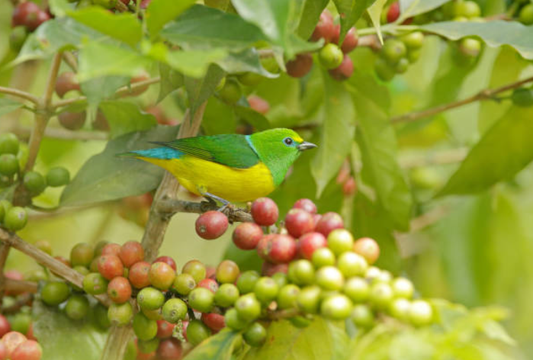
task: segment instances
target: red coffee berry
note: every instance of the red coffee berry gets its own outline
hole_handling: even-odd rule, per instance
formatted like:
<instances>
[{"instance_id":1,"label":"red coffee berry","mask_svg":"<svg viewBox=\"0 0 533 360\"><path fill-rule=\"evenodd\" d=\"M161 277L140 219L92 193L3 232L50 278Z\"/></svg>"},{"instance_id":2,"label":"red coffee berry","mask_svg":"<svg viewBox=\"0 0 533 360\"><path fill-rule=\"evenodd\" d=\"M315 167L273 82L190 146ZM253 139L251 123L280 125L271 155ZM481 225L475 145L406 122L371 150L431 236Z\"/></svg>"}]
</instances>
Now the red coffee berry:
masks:
<instances>
[{"instance_id":1,"label":"red coffee berry","mask_svg":"<svg viewBox=\"0 0 533 360\"><path fill-rule=\"evenodd\" d=\"M17 5L14 10L12 16L12 27L19 26L24 26L28 27L27 25L28 23L33 26L35 21L38 17L38 15L41 11L38 5L30 1L22 2Z\"/></svg>"},{"instance_id":2,"label":"red coffee berry","mask_svg":"<svg viewBox=\"0 0 533 360\"><path fill-rule=\"evenodd\" d=\"M355 27L352 27L347 33L345 37L341 46L341 50L346 54L352 51L357 47L359 39L358 36L357 31Z\"/></svg>"},{"instance_id":3,"label":"red coffee berry","mask_svg":"<svg viewBox=\"0 0 533 360\"><path fill-rule=\"evenodd\" d=\"M157 334L156 336L161 339L164 339L172 337L172 334L175 327L175 324L173 324L165 320L161 319L162 320L157 320Z\"/></svg>"},{"instance_id":4,"label":"red coffee berry","mask_svg":"<svg viewBox=\"0 0 533 360\"><path fill-rule=\"evenodd\" d=\"M55 86L55 90L58 96L62 97L68 92L72 90L80 90L80 85L76 78L76 75L72 72L62 72L57 78Z\"/></svg>"},{"instance_id":5,"label":"red coffee berry","mask_svg":"<svg viewBox=\"0 0 533 360\"><path fill-rule=\"evenodd\" d=\"M168 264L174 271L177 271L177 267L175 262L171 257L167 256L161 256L157 258L152 263L161 262Z\"/></svg>"},{"instance_id":6,"label":"red coffee berry","mask_svg":"<svg viewBox=\"0 0 533 360\"><path fill-rule=\"evenodd\" d=\"M114 255L118 256L120 252L121 248L122 247L118 244L114 243L108 243L110 244L106 244L102 249L101 255Z\"/></svg>"},{"instance_id":7,"label":"red coffee berry","mask_svg":"<svg viewBox=\"0 0 533 360\"><path fill-rule=\"evenodd\" d=\"M394 22L395 21L399 18L400 14L400 6L398 1L392 3L389 8L387 14L387 22L390 23Z\"/></svg>"},{"instance_id":8,"label":"red coffee berry","mask_svg":"<svg viewBox=\"0 0 533 360\"><path fill-rule=\"evenodd\" d=\"M375 240L367 237L361 238L355 241L353 249L354 249L354 252L364 257L369 264L373 264L378 259L380 254L380 250L379 246Z\"/></svg>"},{"instance_id":9,"label":"red coffee berry","mask_svg":"<svg viewBox=\"0 0 533 360\"><path fill-rule=\"evenodd\" d=\"M212 240L220 237L227 230L228 224L228 218L223 213L216 211L208 211L200 216L196 221L196 231L198 235L204 239L208 240Z\"/></svg>"},{"instance_id":10,"label":"red coffee berry","mask_svg":"<svg viewBox=\"0 0 533 360\"><path fill-rule=\"evenodd\" d=\"M66 111L58 114L58 120L61 125L65 128L71 130L79 130L84 126L86 118L86 111L80 112L70 112Z\"/></svg>"},{"instance_id":11,"label":"red coffee berry","mask_svg":"<svg viewBox=\"0 0 533 360\"><path fill-rule=\"evenodd\" d=\"M98 270L102 276L108 280L110 280L118 276L122 276L124 273L124 267L119 257L114 255L103 255L99 258L98 265Z\"/></svg>"},{"instance_id":12,"label":"red coffee berry","mask_svg":"<svg viewBox=\"0 0 533 360\"><path fill-rule=\"evenodd\" d=\"M26 341L27 341L27 339L24 335L20 333L15 331L11 331L6 334L2 337L1 341L5 346L7 350L8 359L9 358L10 358L15 349L21 344Z\"/></svg>"},{"instance_id":13,"label":"red coffee berry","mask_svg":"<svg viewBox=\"0 0 533 360\"><path fill-rule=\"evenodd\" d=\"M183 351L181 343L178 339L174 338L169 338L171 339L166 339L162 341L159 345L157 352L157 359L164 360L178 360L182 358ZM183 333L185 337L185 329L185 323Z\"/></svg>"},{"instance_id":14,"label":"red coffee berry","mask_svg":"<svg viewBox=\"0 0 533 360\"><path fill-rule=\"evenodd\" d=\"M0 315L0 338L2 337L7 333L11 331L11 327L7 319L4 315Z\"/></svg>"},{"instance_id":15,"label":"red coffee berry","mask_svg":"<svg viewBox=\"0 0 533 360\"><path fill-rule=\"evenodd\" d=\"M270 110L270 106L268 102L264 99L256 95L250 95L247 99L251 109L252 109L262 114L266 114Z\"/></svg>"},{"instance_id":16,"label":"red coffee berry","mask_svg":"<svg viewBox=\"0 0 533 360\"><path fill-rule=\"evenodd\" d=\"M352 76L354 68L353 63L351 59L348 55L344 55L344 57L342 63L336 68L332 69L328 71L331 77L336 80L339 81L343 81L347 79Z\"/></svg>"},{"instance_id":17,"label":"red coffee berry","mask_svg":"<svg viewBox=\"0 0 533 360\"><path fill-rule=\"evenodd\" d=\"M218 290L219 286L217 282L213 279L209 278L205 278L198 283L197 287L200 287L205 288L213 292L214 293Z\"/></svg>"},{"instance_id":18,"label":"red coffee berry","mask_svg":"<svg viewBox=\"0 0 533 360\"><path fill-rule=\"evenodd\" d=\"M203 313L201 317L202 322L210 328L215 333L221 330L225 327L224 315L219 314L215 313Z\"/></svg>"},{"instance_id":19,"label":"red coffee berry","mask_svg":"<svg viewBox=\"0 0 533 360\"><path fill-rule=\"evenodd\" d=\"M356 189L356 184L355 179L352 175L343 185L343 193L348 196L354 194L354 193Z\"/></svg>"},{"instance_id":20,"label":"red coffee berry","mask_svg":"<svg viewBox=\"0 0 533 360\"><path fill-rule=\"evenodd\" d=\"M276 234L270 234L263 236L258 243L256 247L256 250L258 254L262 259L267 260L268 258L268 254L267 247L268 247L271 240Z\"/></svg>"},{"instance_id":21,"label":"red coffee berry","mask_svg":"<svg viewBox=\"0 0 533 360\"><path fill-rule=\"evenodd\" d=\"M338 44L340 37L340 24L334 24L332 33L331 34L331 40L330 42L334 44Z\"/></svg>"},{"instance_id":22,"label":"red coffee berry","mask_svg":"<svg viewBox=\"0 0 533 360\"><path fill-rule=\"evenodd\" d=\"M10 359L13 360L40 360L42 356L42 349L38 342L33 340L27 340L16 347L12 353Z\"/></svg>"},{"instance_id":23,"label":"red coffee berry","mask_svg":"<svg viewBox=\"0 0 533 360\"><path fill-rule=\"evenodd\" d=\"M312 214L306 211L299 209L291 209L287 214L285 218L285 226L290 235L296 238L298 238L304 234L308 233L313 231L315 226Z\"/></svg>"},{"instance_id":24,"label":"red coffee berry","mask_svg":"<svg viewBox=\"0 0 533 360\"><path fill-rule=\"evenodd\" d=\"M264 197L256 200L252 203L251 212L252 216L254 220L258 225L265 226L269 226L275 224L278 219L279 215L279 210L276 204L273 200L269 198Z\"/></svg>"},{"instance_id":25,"label":"red coffee berry","mask_svg":"<svg viewBox=\"0 0 533 360\"><path fill-rule=\"evenodd\" d=\"M145 81L149 79L149 74L144 71L141 72L141 73L131 78L130 83L133 84L140 82ZM145 85L132 90L126 95L129 96L136 96L140 95L146 91L149 87L149 85Z\"/></svg>"},{"instance_id":26,"label":"red coffee berry","mask_svg":"<svg viewBox=\"0 0 533 360\"><path fill-rule=\"evenodd\" d=\"M170 288L176 276L176 272L172 268L171 266L165 263L161 262L157 262L152 264L149 273L149 280L151 285L160 290L166 290Z\"/></svg>"},{"instance_id":27,"label":"red coffee berry","mask_svg":"<svg viewBox=\"0 0 533 360\"><path fill-rule=\"evenodd\" d=\"M132 292L132 288L130 282L125 277L120 276L112 279L109 283L107 289L107 293L110 299L117 304L121 304L127 301L131 298Z\"/></svg>"},{"instance_id":28,"label":"red coffee berry","mask_svg":"<svg viewBox=\"0 0 533 360\"><path fill-rule=\"evenodd\" d=\"M273 263L286 263L290 261L295 258L296 252L296 242L292 237L288 235L277 234L271 238L266 250L268 260Z\"/></svg>"},{"instance_id":29,"label":"red coffee berry","mask_svg":"<svg viewBox=\"0 0 533 360\"><path fill-rule=\"evenodd\" d=\"M306 259L311 260L312 256L316 249L328 246L327 245L327 240L325 236L318 232L312 232L306 234L299 238L297 245L298 249L298 253L301 257Z\"/></svg>"},{"instance_id":30,"label":"red coffee berry","mask_svg":"<svg viewBox=\"0 0 533 360\"><path fill-rule=\"evenodd\" d=\"M232 238L235 245L239 248L243 250L250 250L255 248L263 236L263 231L260 226L255 223L248 222L239 224L234 230Z\"/></svg>"},{"instance_id":31,"label":"red coffee berry","mask_svg":"<svg viewBox=\"0 0 533 360\"><path fill-rule=\"evenodd\" d=\"M5 345L0 341L0 360L7 360L8 358L7 349Z\"/></svg>"},{"instance_id":32,"label":"red coffee berry","mask_svg":"<svg viewBox=\"0 0 533 360\"><path fill-rule=\"evenodd\" d=\"M139 242L133 241L128 241L121 246L120 250L118 255L120 259L125 267L129 268L137 262L144 260L144 250L142 246Z\"/></svg>"},{"instance_id":33,"label":"red coffee berry","mask_svg":"<svg viewBox=\"0 0 533 360\"><path fill-rule=\"evenodd\" d=\"M317 41L322 38L327 42L331 40L333 33L334 29L333 16L327 11L321 12L321 14L318 22L312 34L310 39L313 41Z\"/></svg>"},{"instance_id":34,"label":"red coffee berry","mask_svg":"<svg viewBox=\"0 0 533 360\"><path fill-rule=\"evenodd\" d=\"M297 200L293 206L294 209L301 209L306 211L312 214L316 214L317 212L317 208L313 201L309 199L303 198L298 200Z\"/></svg>"},{"instance_id":35,"label":"red coffee berry","mask_svg":"<svg viewBox=\"0 0 533 360\"><path fill-rule=\"evenodd\" d=\"M286 263L280 264L276 264L266 261L264 261L262 267L261 273L262 275L272 277L274 274L279 273L284 273L286 274L288 270L288 264Z\"/></svg>"},{"instance_id":36,"label":"red coffee berry","mask_svg":"<svg viewBox=\"0 0 533 360\"><path fill-rule=\"evenodd\" d=\"M129 270L128 278L133 287L138 288L136 289L141 289L150 285L149 274L151 266L148 262L141 261L134 264Z\"/></svg>"},{"instance_id":37,"label":"red coffee berry","mask_svg":"<svg viewBox=\"0 0 533 360\"><path fill-rule=\"evenodd\" d=\"M334 212L329 212L324 214L316 224L315 231L322 233L326 238L330 232L336 229L343 228L344 224L341 216Z\"/></svg>"},{"instance_id":38,"label":"red coffee berry","mask_svg":"<svg viewBox=\"0 0 533 360\"><path fill-rule=\"evenodd\" d=\"M288 75L295 78L299 78L303 77L308 74L312 67L313 63L313 59L311 54L307 53L297 54L295 59L289 61L285 64Z\"/></svg>"}]
</instances>

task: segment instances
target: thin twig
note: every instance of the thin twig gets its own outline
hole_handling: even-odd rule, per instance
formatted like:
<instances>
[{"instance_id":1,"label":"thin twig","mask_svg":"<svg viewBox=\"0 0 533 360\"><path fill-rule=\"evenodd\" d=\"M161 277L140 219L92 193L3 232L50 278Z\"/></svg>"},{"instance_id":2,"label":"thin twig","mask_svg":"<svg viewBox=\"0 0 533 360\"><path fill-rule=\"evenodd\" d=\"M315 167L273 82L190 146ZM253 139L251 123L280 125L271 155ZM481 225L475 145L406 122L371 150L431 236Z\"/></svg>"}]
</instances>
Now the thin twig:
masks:
<instances>
[{"instance_id":1,"label":"thin twig","mask_svg":"<svg viewBox=\"0 0 533 360\"><path fill-rule=\"evenodd\" d=\"M73 140L90 141L88 140L104 141L108 140L109 134L105 132L101 131L88 131L80 130L74 131L66 129L60 128L47 127L44 133L44 137L62 140ZM21 127L23 128L19 128L13 129L13 132L22 138L28 138L32 130L28 128Z\"/></svg>"},{"instance_id":2,"label":"thin twig","mask_svg":"<svg viewBox=\"0 0 533 360\"><path fill-rule=\"evenodd\" d=\"M41 250L23 240L15 234L8 233L4 230L0 229L0 241L18 250L32 258L40 264L51 270L55 274L63 278L79 287L83 287L82 283L84 276ZM110 301L108 297L104 295L97 295L96 298L105 305L109 305Z\"/></svg>"},{"instance_id":3,"label":"thin twig","mask_svg":"<svg viewBox=\"0 0 533 360\"><path fill-rule=\"evenodd\" d=\"M130 86L125 86L117 90L113 97L118 97L130 94L132 92L137 89L142 87L151 85L160 82L160 77L153 78L131 84ZM70 99L66 99L58 101L52 104L52 108L55 109L76 103L81 102L87 101L87 96L81 96L79 97Z\"/></svg>"},{"instance_id":4,"label":"thin twig","mask_svg":"<svg viewBox=\"0 0 533 360\"><path fill-rule=\"evenodd\" d=\"M39 100L37 97L27 92L7 87L1 87L0 85L0 93L17 97L27 100L35 104L38 104Z\"/></svg>"},{"instance_id":5,"label":"thin twig","mask_svg":"<svg viewBox=\"0 0 533 360\"><path fill-rule=\"evenodd\" d=\"M466 156L468 152L468 148L460 148L456 149L450 149L439 151L432 153L424 154L421 156L400 158L399 162L402 168L407 169L420 167L434 165L441 165L454 163L461 162Z\"/></svg>"},{"instance_id":6,"label":"thin twig","mask_svg":"<svg viewBox=\"0 0 533 360\"><path fill-rule=\"evenodd\" d=\"M464 99L441 105L421 111L413 112L391 118L391 123L406 123L433 116L446 111L472 103L478 101L493 99L495 95L514 89L518 88L528 83L533 82L533 77L528 77L528 78L505 85L495 89L485 89L474 95Z\"/></svg>"},{"instance_id":7,"label":"thin twig","mask_svg":"<svg viewBox=\"0 0 533 360\"><path fill-rule=\"evenodd\" d=\"M50 70L48 76L44 94L43 97L43 103L45 110L49 110L53 95L58 74L62 59L62 52L57 52L52 61L51 69Z\"/></svg>"},{"instance_id":8,"label":"thin twig","mask_svg":"<svg viewBox=\"0 0 533 360\"><path fill-rule=\"evenodd\" d=\"M200 214L208 211L217 210L220 206L214 203L205 201L201 202L194 202L165 198L160 201L157 206L157 211L161 214L166 214L169 216L182 212L189 213L196 213ZM224 211L230 222L252 222L253 220L251 214L244 209L228 207Z\"/></svg>"},{"instance_id":9,"label":"thin twig","mask_svg":"<svg viewBox=\"0 0 533 360\"><path fill-rule=\"evenodd\" d=\"M37 293L38 291L38 285L36 282L20 280L16 280L7 278L5 280L5 290L10 292L17 293L22 293L26 292L33 293Z\"/></svg>"},{"instance_id":10,"label":"thin twig","mask_svg":"<svg viewBox=\"0 0 533 360\"><path fill-rule=\"evenodd\" d=\"M10 306L3 309L3 314L14 314L19 312L21 308L27 305L32 301L33 297L33 293L28 292L18 296L15 302L11 305ZM37 290L37 287L35 283L35 290Z\"/></svg>"},{"instance_id":11,"label":"thin twig","mask_svg":"<svg viewBox=\"0 0 533 360\"><path fill-rule=\"evenodd\" d=\"M4 295L5 291L6 284L6 280L4 272L4 269L8 255L10 250L10 246L7 244L4 243L0 244L0 299L2 299Z\"/></svg>"}]
</instances>

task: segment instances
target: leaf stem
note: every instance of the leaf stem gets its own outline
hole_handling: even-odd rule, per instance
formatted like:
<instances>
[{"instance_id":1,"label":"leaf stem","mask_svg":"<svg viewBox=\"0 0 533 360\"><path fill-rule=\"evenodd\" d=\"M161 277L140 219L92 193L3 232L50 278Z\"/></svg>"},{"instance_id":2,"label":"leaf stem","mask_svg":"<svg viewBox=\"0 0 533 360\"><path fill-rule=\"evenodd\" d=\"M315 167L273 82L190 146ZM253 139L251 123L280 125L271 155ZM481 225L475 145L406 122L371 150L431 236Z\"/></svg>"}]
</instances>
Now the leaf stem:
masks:
<instances>
[{"instance_id":1,"label":"leaf stem","mask_svg":"<svg viewBox=\"0 0 533 360\"><path fill-rule=\"evenodd\" d=\"M1 87L0 85L0 93L1 93L21 98L25 100L27 100L35 104L39 104L39 99L35 96L27 92L20 90L12 88L6 87Z\"/></svg>"},{"instance_id":2,"label":"leaf stem","mask_svg":"<svg viewBox=\"0 0 533 360\"><path fill-rule=\"evenodd\" d=\"M533 82L533 77L528 77L528 78L518 81L493 89L485 89L474 95L461 100L456 101L441 105L421 111L417 111L394 117L389 120L393 123L406 123L413 122L418 120L436 115L443 112L469 104L477 101L481 101L493 99L495 95L499 94L506 91L518 88L528 83Z\"/></svg>"}]
</instances>

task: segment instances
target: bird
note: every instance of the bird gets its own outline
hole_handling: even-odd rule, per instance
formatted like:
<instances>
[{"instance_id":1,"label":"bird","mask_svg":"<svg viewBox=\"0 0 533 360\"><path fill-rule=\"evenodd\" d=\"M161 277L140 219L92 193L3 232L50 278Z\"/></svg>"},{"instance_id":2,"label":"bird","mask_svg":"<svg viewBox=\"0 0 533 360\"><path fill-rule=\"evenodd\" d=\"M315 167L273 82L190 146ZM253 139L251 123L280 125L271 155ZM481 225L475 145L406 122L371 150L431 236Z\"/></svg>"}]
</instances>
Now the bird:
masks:
<instances>
[{"instance_id":1,"label":"bird","mask_svg":"<svg viewBox=\"0 0 533 360\"><path fill-rule=\"evenodd\" d=\"M211 201L217 201L225 206L231 203L239 203L252 201L270 194L282 183L289 169L303 151L317 147L315 144L305 141L294 130L283 128L276 128L247 135L229 134L183 138L168 142L152 142L160 147L143 150L136 150L121 154L139 159L156 165L163 168L172 174L182 186L192 193L206 198Z\"/></svg>"}]
</instances>

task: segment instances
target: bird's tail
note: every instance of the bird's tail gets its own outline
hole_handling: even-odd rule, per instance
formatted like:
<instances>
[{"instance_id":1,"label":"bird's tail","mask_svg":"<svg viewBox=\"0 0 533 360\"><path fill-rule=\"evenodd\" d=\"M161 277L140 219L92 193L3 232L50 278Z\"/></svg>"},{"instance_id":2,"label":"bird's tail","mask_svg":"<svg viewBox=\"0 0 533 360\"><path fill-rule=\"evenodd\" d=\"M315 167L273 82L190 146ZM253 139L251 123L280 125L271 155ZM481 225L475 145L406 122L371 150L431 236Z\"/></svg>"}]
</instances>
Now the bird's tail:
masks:
<instances>
[{"instance_id":1,"label":"bird's tail","mask_svg":"<svg viewBox=\"0 0 533 360\"><path fill-rule=\"evenodd\" d=\"M129 158L149 158L165 160L175 159L180 157L181 153L173 149L165 147L158 147L160 148L155 148L144 150L138 150L121 153L117 154L116 157Z\"/></svg>"}]
</instances>

